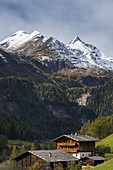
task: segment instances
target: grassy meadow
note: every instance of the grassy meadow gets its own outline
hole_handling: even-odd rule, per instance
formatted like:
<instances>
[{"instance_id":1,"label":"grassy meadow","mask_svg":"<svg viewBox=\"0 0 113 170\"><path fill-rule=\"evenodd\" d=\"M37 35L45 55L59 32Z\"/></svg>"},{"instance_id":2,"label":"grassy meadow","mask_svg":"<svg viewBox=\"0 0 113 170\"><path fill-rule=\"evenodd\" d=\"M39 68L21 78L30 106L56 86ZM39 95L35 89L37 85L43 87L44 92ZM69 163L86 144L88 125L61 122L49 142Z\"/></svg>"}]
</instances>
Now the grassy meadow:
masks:
<instances>
[{"instance_id":1,"label":"grassy meadow","mask_svg":"<svg viewBox=\"0 0 113 170\"><path fill-rule=\"evenodd\" d=\"M97 142L96 146L101 145L109 146L111 148L111 152L113 152L113 134L112 134L107 137L103 139L98 142Z\"/></svg>"},{"instance_id":2,"label":"grassy meadow","mask_svg":"<svg viewBox=\"0 0 113 170\"><path fill-rule=\"evenodd\" d=\"M19 145L17 146L21 145L28 146L32 144L32 143L28 141L19 140L15 139L17 140L10 140L9 138L8 143L8 145Z\"/></svg>"},{"instance_id":3,"label":"grassy meadow","mask_svg":"<svg viewBox=\"0 0 113 170\"><path fill-rule=\"evenodd\" d=\"M103 163L92 168L91 166L90 170L113 170L113 159L106 161Z\"/></svg>"}]
</instances>

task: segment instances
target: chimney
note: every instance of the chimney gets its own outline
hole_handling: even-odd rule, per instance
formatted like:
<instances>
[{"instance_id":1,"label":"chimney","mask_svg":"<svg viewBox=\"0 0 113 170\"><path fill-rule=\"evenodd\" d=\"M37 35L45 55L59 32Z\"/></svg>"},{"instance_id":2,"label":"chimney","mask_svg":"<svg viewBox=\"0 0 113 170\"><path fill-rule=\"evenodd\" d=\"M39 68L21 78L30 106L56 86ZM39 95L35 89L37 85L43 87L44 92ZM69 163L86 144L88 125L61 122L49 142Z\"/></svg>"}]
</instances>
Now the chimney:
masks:
<instances>
[{"instance_id":1,"label":"chimney","mask_svg":"<svg viewBox=\"0 0 113 170\"><path fill-rule=\"evenodd\" d=\"M49 157L51 157L52 156L50 152L49 153Z\"/></svg>"}]
</instances>

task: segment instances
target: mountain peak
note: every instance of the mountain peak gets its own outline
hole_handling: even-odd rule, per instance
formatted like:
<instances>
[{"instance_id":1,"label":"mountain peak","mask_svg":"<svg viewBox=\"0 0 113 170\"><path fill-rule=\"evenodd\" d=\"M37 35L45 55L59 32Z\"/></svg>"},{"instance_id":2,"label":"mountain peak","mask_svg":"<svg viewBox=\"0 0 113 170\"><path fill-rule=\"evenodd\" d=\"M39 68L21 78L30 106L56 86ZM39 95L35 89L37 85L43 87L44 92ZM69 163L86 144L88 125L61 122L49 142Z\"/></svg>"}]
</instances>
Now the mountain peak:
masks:
<instances>
[{"instance_id":1,"label":"mountain peak","mask_svg":"<svg viewBox=\"0 0 113 170\"><path fill-rule=\"evenodd\" d=\"M20 30L16 32L9 37L0 42L0 46L1 45L6 48L12 50L18 49L19 47L28 41L29 41L36 38L36 39L42 37L42 36L38 31L34 31L30 34L29 34L22 30Z\"/></svg>"},{"instance_id":2,"label":"mountain peak","mask_svg":"<svg viewBox=\"0 0 113 170\"><path fill-rule=\"evenodd\" d=\"M50 36L49 41L55 42L57 39L53 37L51 37Z\"/></svg>"},{"instance_id":3,"label":"mountain peak","mask_svg":"<svg viewBox=\"0 0 113 170\"><path fill-rule=\"evenodd\" d=\"M18 35L21 35L26 34L28 33L23 30L20 30L18 31L13 34L12 35L11 37Z\"/></svg>"},{"instance_id":4,"label":"mountain peak","mask_svg":"<svg viewBox=\"0 0 113 170\"><path fill-rule=\"evenodd\" d=\"M73 44L78 41L82 42L82 40L77 36L69 43L72 44Z\"/></svg>"},{"instance_id":5,"label":"mountain peak","mask_svg":"<svg viewBox=\"0 0 113 170\"><path fill-rule=\"evenodd\" d=\"M34 31L30 34L31 37L40 36L41 36L40 32L36 30Z\"/></svg>"},{"instance_id":6,"label":"mountain peak","mask_svg":"<svg viewBox=\"0 0 113 170\"><path fill-rule=\"evenodd\" d=\"M22 36L26 34L27 35L33 37L38 35L42 35L39 33L40 32L36 30L34 31L30 34L29 35L26 31L22 30L20 30L18 31L11 35L13 36L10 37L18 36Z\"/></svg>"}]
</instances>

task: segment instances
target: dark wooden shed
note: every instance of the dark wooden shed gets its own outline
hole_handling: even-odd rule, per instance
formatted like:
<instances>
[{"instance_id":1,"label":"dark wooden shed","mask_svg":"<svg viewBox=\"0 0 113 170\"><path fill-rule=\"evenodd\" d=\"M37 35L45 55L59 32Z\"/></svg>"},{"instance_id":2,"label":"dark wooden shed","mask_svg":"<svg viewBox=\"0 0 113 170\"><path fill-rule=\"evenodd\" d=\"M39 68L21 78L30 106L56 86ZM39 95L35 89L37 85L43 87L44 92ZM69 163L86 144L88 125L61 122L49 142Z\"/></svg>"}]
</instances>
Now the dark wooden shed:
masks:
<instances>
[{"instance_id":1,"label":"dark wooden shed","mask_svg":"<svg viewBox=\"0 0 113 170\"><path fill-rule=\"evenodd\" d=\"M89 164L89 165L94 166L95 166L104 162L105 160L106 159L100 156L89 156L91 157L86 157L81 159L82 165L85 166Z\"/></svg>"},{"instance_id":2,"label":"dark wooden shed","mask_svg":"<svg viewBox=\"0 0 113 170\"><path fill-rule=\"evenodd\" d=\"M50 166L53 170L55 165L57 163L63 163L61 164L65 167L69 165L67 164L73 161L78 162L78 159L74 157L69 153L65 152L61 150L36 150L34 151L28 151L14 158L15 166L17 166L21 167L22 170L27 170L29 166L33 165L36 161L41 162L43 162L43 165L47 167L48 166ZM46 167L45 169L47 169Z\"/></svg>"}]
</instances>

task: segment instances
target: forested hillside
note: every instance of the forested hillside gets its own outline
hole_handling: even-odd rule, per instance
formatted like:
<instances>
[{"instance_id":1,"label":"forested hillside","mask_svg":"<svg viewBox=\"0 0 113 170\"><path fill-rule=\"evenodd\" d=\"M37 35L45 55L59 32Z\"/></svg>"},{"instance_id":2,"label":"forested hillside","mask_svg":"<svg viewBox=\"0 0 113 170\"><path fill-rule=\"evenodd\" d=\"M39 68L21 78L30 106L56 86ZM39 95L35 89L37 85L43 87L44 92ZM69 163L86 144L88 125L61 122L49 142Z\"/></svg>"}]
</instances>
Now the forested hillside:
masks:
<instances>
[{"instance_id":1,"label":"forested hillside","mask_svg":"<svg viewBox=\"0 0 113 170\"><path fill-rule=\"evenodd\" d=\"M89 117L91 111L84 107L80 106L76 103L70 102L70 98L67 94L65 90L56 87L52 84L45 83L41 83L37 84L25 78L13 77L9 77L5 78L1 78L0 81L0 109L1 107L0 116L1 116L0 123L0 133L7 136L8 138L13 139L19 138L20 139L25 139L29 140L36 139L50 139L60 134L74 132L79 129L82 124L81 120L78 119L80 118L84 120L87 119L83 117L88 116L89 119L96 116ZM75 124L75 120L79 120ZM81 111L82 109L82 113L80 116ZM86 110L88 111L86 115Z\"/></svg>"},{"instance_id":2,"label":"forested hillside","mask_svg":"<svg viewBox=\"0 0 113 170\"><path fill-rule=\"evenodd\" d=\"M112 134L113 132L113 115L109 116L100 116L96 119L93 121L88 120L81 128L80 131L81 134L88 134L95 137L99 139L102 139Z\"/></svg>"},{"instance_id":3,"label":"forested hillside","mask_svg":"<svg viewBox=\"0 0 113 170\"><path fill-rule=\"evenodd\" d=\"M70 121L72 126L71 127L73 130L77 128L77 126L73 121L71 117L64 115L64 117L59 116L61 117L54 116L52 111L47 107L47 103L42 101L43 98L40 99L38 96L38 86L32 82L28 80L20 78L13 78L5 78L0 79L0 87L1 91L0 98L1 101L0 106L1 109L0 114L1 117L0 122L0 132L8 137L8 138L13 139L19 138L20 139L27 139L31 140L36 138L37 139L50 139L52 135L53 136L57 135L59 133L64 133L65 130L69 133L70 129L69 127ZM48 98L48 103L53 102L53 107L56 106L55 102L57 101L59 104L61 101L61 106L65 108L64 113L65 113L66 108L69 109L70 107L65 105L67 104L63 101L63 105L60 98L61 97L56 95L54 91L50 92L53 93L53 100L51 96L50 101L49 100L49 96L47 96ZM56 96L56 99L54 99L55 98L54 96ZM62 100L63 100L63 96L62 95ZM41 93L41 89L39 92ZM72 114L71 112L70 110L70 114ZM52 126L55 125L57 126Z\"/></svg>"},{"instance_id":4,"label":"forested hillside","mask_svg":"<svg viewBox=\"0 0 113 170\"><path fill-rule=\"evenodd\" d=\"M103 85L101 86L99 86L91 90L91 96L88 101L88 108L92 108L97 115L105 115L103 116L112 115L113 113L113 79L111 78L110 80Z\"/></svg>"},{"instance_id":5,"label":"forested hillside","mask_svg":"<svg viewBox=\"0 0 113 170\"><path fill-rule=\"evenodd\" d=\"M40 83L32 81L26 78L16 77L8 77L6 78L0 78L0 90L1 88L0 97L1 102L0 105L1 110L0 114L1 116L0 123L0 132L8 137L8 138L15 139L15 138L32 140L33 139L50 139L58 135L66 133L75 133L75 131L79 130L82 125L89 120L94 120L98 115L112 114L112 107L113 107L110 103L112 97L112 79L104 85L102 85L98 88L99 87L89 87L82 85L79 87L68 87L71 85L68 80L60 78L55 82L59 82L60 86L55 86L54 83ZM112 133L112 128L109 127L112 126L112 116L105 122L106 119L103 117L97 119L95 125L92 125L89 131L92 131L92 133L87 132L93 136L97 137L102 138ZM79 100L82 95L89 93L88 97L85 102L87 103L80 104ZM98 103L98 96L102 95L101 99ZM106 109L105 103L110 109ZM100 108L102 112L97 112ZM100 131L94 129L95 126ZM100 91L104 89L104 93ZM104 108L107 110L103 112ZM103 125L100 129L101 123ZM106 128L102 129L104 125ZM103 134L103 129L105 131ZM106 100L103 98L107 98ZM102 106L101 101L103 104Z\"/></svg>"}]
</instances>

